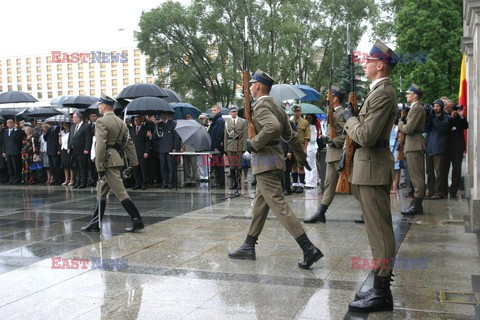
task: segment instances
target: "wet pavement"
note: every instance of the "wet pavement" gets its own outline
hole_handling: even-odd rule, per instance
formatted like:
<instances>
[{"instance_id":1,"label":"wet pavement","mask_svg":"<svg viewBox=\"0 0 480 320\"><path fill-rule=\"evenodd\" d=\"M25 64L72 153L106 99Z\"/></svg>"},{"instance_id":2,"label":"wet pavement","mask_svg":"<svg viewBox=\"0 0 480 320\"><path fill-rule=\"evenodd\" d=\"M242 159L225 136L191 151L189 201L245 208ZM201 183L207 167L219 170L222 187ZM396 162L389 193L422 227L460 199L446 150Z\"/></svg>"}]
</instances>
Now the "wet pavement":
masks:
<instances>
[{"instance_id":1,"label":"wet pavement","mask_svg":"<svg viewBox=\"0 0 480 320\"><path fill-rule=\"evenodd\" d=\"M352 196L337 195L327 214L327 224L305 225L307 235L326 255L309 270L298 269L297 264L303 252L271 212L258 242L256 261L230 260L226 252L238 247L244 240L250 222L252 189L244 189L241 196L227 199L228 190L209 190L204 183L201 187L172 190L153 189L139 192L128 191L144 217L147 227L143 233L129 234L122 231L128 224L128 216L114 196L109 197L102 233L81 233L79 228L86 224L95 206L95 190L75 190L58 186L0 187L0 319L248 319L480 319L479 305L441 302L442 290L468 293L480 291L480 242L478 234L470 233L465 217L468 212L467 200L460 198L424 202L426 215L404 220L399 211L409 203L402 193L391 196L398 258L406 264L395 269L392 289L395 305L394 311L367 315L348 313L348 304L358 290L368 290L372 281L369 270L352 268L352 258L372 259L364 227L352 221L361 214L359 204ZM300 219L313 213L321 196L316 188L287 198ZM414 261L423 263L412 267ZM64 261L51 259L60 256ZM82 266L81 259L89 259Z\"/></svg>"}]
</instances>

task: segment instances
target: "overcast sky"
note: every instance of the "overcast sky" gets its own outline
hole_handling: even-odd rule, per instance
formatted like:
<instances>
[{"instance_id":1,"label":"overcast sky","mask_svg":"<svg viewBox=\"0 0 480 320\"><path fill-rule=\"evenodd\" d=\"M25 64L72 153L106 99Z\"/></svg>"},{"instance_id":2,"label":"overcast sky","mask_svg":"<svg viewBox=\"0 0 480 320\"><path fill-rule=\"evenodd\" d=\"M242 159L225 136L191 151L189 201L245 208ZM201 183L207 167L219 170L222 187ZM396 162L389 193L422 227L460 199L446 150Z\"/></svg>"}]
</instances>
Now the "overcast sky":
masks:
<instances>
[{"instance_id":1,"label":"overcast sky","mask_svg":"<svg viewBox=\"0 0 480 320\"><path fill-rule=\"evenodd\" d=\"M20 55L49 54L53 51L72 52L78 51L85 52L119 48L133 45L133 30L139 30L138 24L142 11L148 11L160 5L165 0L128 0L124 1L112 0L82 0L74 2L54 0L9 0L2 2L2 8L0 12L0 57ZM368 37L364 36L358 50L368 51L371 45L368 41ZM184 4L189 4L191 0L178 0Z\"/></svg>"}]
</instances>

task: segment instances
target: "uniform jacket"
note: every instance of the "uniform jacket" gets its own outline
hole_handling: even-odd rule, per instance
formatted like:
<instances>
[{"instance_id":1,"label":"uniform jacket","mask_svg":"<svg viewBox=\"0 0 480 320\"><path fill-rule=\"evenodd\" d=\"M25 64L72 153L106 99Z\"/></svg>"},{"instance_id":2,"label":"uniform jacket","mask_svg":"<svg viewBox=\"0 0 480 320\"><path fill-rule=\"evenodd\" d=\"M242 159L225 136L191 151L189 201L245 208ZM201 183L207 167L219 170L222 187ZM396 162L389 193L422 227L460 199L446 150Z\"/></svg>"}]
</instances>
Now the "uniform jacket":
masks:
<instances>
[{"instance_id":1,"label":"uniform jacket","mask_svg":"<svg viewBox=\"0 0 480 320\"><path fill-rule=\"evenodd\" d=\"M92 143L89 124L82 121L80 124L72 126L71 130L70 130L68 146L72 154L76 156L83 155L85 150L90 152ZM75 133L77 126L79 126L79 130Z\"/></svg>"},{"instance_id":2,"label":"uniform jacket","mask_svg":"<svg viewBox=\"0 0 480 320\"><path fill-rule=\"evenodd\" d=\"M245 120L237 116L235 126L232 119L230 119L225 122L224 141L224 147L226 152L235 152L240 151L242 152L246 150L246 143L248 131L247 128L248 126Z\"/></svg>"},{"instance_id":3,"label":"uniform jacket","mask_svg":"<svg viewBox=\"0 0 480 320\"><path fill-rule=\"evenodd\" d=\"M9 138L9 135L8 137L9 129L10 128L5 128L3 132L3 149L2 153L5 153L7 156L20 155L22 150L22 142L25 137L25 134L23 130L16 128L14 128Z\"/></svg>"},{"instance_id":4,"label":"uniform jacket","mask_svg":"<svg viewBox=\"0 0 480 320\"><path fill-rule=\"evenodd\" d=\"M352 117L346 122L345 127L348 135L357 143L362 147L355 151L354 159L353 170L350 176L350 183L360 185L391 185L394 173L394 159L388 145L391 131L397 115L397 100L395 91L389 78L378 81L367 95L357 117ZM380 147L376 146L382 142L386 142L386 146Z\"/></svg>"},{"instance_id":5,"label":"uniform jacket","mask_svg":"<svg viewBox=\"0 0 480 320\"><path fill-rule=\"evenodd\" d=\"M336 135L334 139L331 139L335 145L335 147L331 147L327 144L327 149L325 161L330 162L339 161L342 156L342 151L344 143L346 137L343 132L345 123L343 115L344 115L344 108L340 106L334 110L333 119ZM330 134L330 128L327 129L328 135Z\"/></svg>"},{"instance_id":6,"label":"uniform jacket","mask_svg":"<svg viewBox=\"0 0 480 320\"><path fill-rule=\"evenodd\" d=\"M296 133L292 128L285 112L271 96L265 96L258 99L253 110L253 121L255 128L256 135L251 141L252 146L256 151L252 152L251 166L254 175L264 172L274 170L284 170L285 166L284 153L280 141L281 138L288 143L290 150L298 161L306 161L306 155L304 151L304 147L300 142Z\"/></svg>"},{"instance_id":7,"label":"uniform jacket","mask_svg":"<svg viewBox=\"0 0 480 320\"><path fill-rule=\"evenodd\" d=\"M212 123L209 128L208 131L211 137L212 142L211 145L211 151L213 151L217 149L222 152L224 152L224 144L223 146L224 138L225 122L223 118L221 113L219 112L213 119Z\"/></svg>"},{"instance_id":8,"label":"uniform jacket","mask_svg":"<svg viewBox=\"0 0 480 320\"><path fill-rule=\"evenodd\" d=\"M47 145L47 155L50 156L56 156L60 150L61 144L60 146L59 140L60 126L56 125L58 126L54 126L50 127L44 137L46 141Z\"/></svg>"},{"instance_id":9,"label":"uniform jacket","mask_svg":"<svg viewBox=\"0 0 480 320\"><path fill-rule=\"evenodd\" d=\"M297 124L294 120L296 119L292 120L292 125L298 136L298 139L303 147L305 144L306 139L310 140L311 134L309 124L305 119L301 118L300 117Z\"/></svg>"},{"instance_id":10,"label":"uniform jacket","mask_svg":"<svg viewBox=\"0 0 480 320\"><path fill-rule=\"evenodd\" d=\"M157 146L156 150L160 153L168 153L175 149L175 150L179 151L180 147L180 138L178 134L174 129L176 125L176 122L172 120L162 121L158 123L153 134L153 138Z\"/></svg>"},{"instance_id":11,"label":"uniform jacket","mask_svg":"<svg viewBox=\"0 0 480 320\"><path fill-rule=\"evenodd\" d=\"M96 145L95 152L96 155L95 160L96 167L98 172L104 171L106 168L117 167L123 167L125 164L117 150L113 149L107 149L107 146L113 146L118 141L124 147L125 155L128 159L131 167L138 166L138 161L134 144L129 136L127 125L112 112L108 112L96 121L95 130ZM107 163L105 164L107 153L110 153Z\"/></svg>"},{"instance_id":12,"label":"uniform jacket","mask_svg":"<svg viewBox=\"0 0 480 320\"><path fill-rule=\"evenodd\" d=\"M149 130L146 124L144 122L140 127L138 133L135 125L130 128L130 135L135 146L137 157L143 159L145 153L149 154L150 151L151 141L147 136L147 133Z\"/></svg>"},{"instance_id":13,"label":"uniform jacket","mask_svg":"<svg viewBox=\"0 0 480 320\"><path fill-rule=\"evenodd\" d=\"M432 156L440 154L444 154L446 152L447 134L449 126L450 117L446 113L442 111L442 115L440 117L436 117L434 112L432 111L430 115L429 119L426 120L425 130L427 134L426 141L426 152L428 156Z\"/></svg>"},{"instance_id":14,"label":"uniform jacket","mask_svg":"<svg viewBox=\"0 0 480 320\"><path fill-rule=\"evenodd\" d=\"M426 114L424 109L420 102L414 102L406 118L406 123L400 121L398 124L398 129L406 134L405 141L404 152L415 151L421 151L425 150L425 140L422 133L425 125Z\"/></svg>"}]
</instances>

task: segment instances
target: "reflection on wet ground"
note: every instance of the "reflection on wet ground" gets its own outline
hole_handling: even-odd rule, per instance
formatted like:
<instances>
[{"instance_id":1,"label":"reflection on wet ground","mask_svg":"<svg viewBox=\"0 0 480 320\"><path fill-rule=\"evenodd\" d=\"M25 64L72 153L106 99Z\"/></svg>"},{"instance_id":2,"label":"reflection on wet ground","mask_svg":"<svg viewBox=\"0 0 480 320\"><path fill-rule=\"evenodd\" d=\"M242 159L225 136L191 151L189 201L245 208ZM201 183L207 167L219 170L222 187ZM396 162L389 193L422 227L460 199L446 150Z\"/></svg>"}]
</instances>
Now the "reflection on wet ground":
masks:
<instances>
[{"instance_id":1,"label":"reflection on wet ground","mask_svg":"<svg viewBox=\"0 0 480 320\"><path fill-rule=\"evenodd\" d=\"M0 319L46 318L134 319L367 319L366 315L350 314L346 310L356 291L372 286L368 269L352 269L352 257L372 258L364 226L352 222L360 213L359 205L352 196L338 195L329 209L326 224L305 225L308 237L324 251L325 257L308 270L298 269L297 262L303 257L296 243L271 213L258 242L256 261L229 260L226 253L243 242L250 222L252 189L242 191L242 196L225 199L228 191L199 188L129 192L144 217L147 227L143 233L129 234L123 231L129 219L119 202L112 196L108 202L102 233L81 233L79 228L87 223L95 206L95 190L68 190L61 187L0 187L0 284ZM427 259L428 269L403 268L396 270L392 287L395 303L395 311L369 315L369 319L473 319L480 314L477 306L439 302L438 295L441 290L468 292L479 289L480 260L478 235L467 232L463 219L468 210L466 201L461 198L425 202L425 215L404 220L398 211L408 203L402 192L391 199L398 256L404 259ZM300 219L313 213L321 196L317 188L287 198ZM87 268L52 269L52 257L60 257L72 266L73 259L89 259ZM110 263L101 265L93 261L100 258Z\"/></svg>"}]
</instances>

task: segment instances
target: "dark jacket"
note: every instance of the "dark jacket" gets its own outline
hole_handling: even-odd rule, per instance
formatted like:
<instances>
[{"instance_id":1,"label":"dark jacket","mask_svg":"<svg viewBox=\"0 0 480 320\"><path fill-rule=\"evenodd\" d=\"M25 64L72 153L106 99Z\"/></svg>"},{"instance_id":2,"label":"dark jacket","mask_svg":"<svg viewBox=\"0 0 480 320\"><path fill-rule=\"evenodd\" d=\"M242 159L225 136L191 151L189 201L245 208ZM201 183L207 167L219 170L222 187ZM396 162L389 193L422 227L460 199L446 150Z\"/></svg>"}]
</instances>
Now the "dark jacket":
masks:
<instances>
[{"instance_id":1,"label":"dark jacket","mask_svg":"<svg viewBox=\"0 0 480 320\"><path fill-rule=\"evenodd\" d=\"M221 113L220 112L214 116L212 123L213 124L211 124L208 131L211 137L212 142L211 143L211 151L213 151L217 149L222 152L224 151L223 143L224 139L225 122L223 118Z\"/></svg>"},{"instance_id":2,"label":"dark jacket","mask_svg":"<svg viewBox=\"0 0 480 320\"><path fill-rule=\"evenodd\" d=\"M130 129L130 135L133 142L135 146L137 157L143 159L145 153L149 154L150 150L151 142L147 135L148 129L149 131L148 127L145 123L140 126L140 128L137 134L136 126L132 126Z\"/></svg>"},{"instance_id":3,"label":"dark jacket","mask_svg":"<svg viewBox=\"0 0 480 320\"><path fill-rule=\"evenodd\" d=\"M47 132L44 137L46 141L47 145L47 155L50 156L56 156L60 150L61 145L59 143L59 138L60 126L56 126L54 130L54 127L49 128Z\"/></svg>"},{"instance_id":4,"label":"dark jacket","mask_svg":"<svg viewBox=\"0 0 480 320\"><path fill-rule=\"evenodd\" d=\"M82 122L77 132L75 133L77 125L72 126L71 130L70 130L68 146L74 156L83 155L84 150L90 152L92 143L90 132L90 128L88 123Z\"/></svg>"},{"instance_id":5,"label":"dark jacket","mask_svg":"<svg viewBox=\"0 0 480 320\"><path fill-rule=\"evenodd\" d=\"M440 117L435 116L434 112L431 112L425 123L426 139L426 153L428 156L432 156L440 154L444 154L446 151L447 135L450 118L446 113L442 112Z\"/></svg>"},{"instance_id":6,"label":"dark jacket","mask_svg":"<svg viewBox=\"0 0 480 320\"><path fill-rule=\"evenodd\" d=\"M5 153L7 156L20 155L22 150L22 142L25 137L25 133L20 129L14 128L9 138L9 135L8 137L9 129L5 127L3 134L3 149L2 153Z\"/></svg>"},{"instance_id":7,"label":"dark jacket","mask_svg":"<svg viewBox=\"0 0 480 320\"><path fill-rule=\"evenodd\" d=\"M160 153L168 153L175 149L177 152L180 148L180 137L174 129L176 125L176 122L172 120L168 120L167 122L163 121L158 123L153 134L153 138L157 146L157 151Z\"/></svg>"},{"instance_id":8,"label":"dark jacket","mask_svg":"<svg viewBox=\"0 0 480 320\"><path fill-rule=\"evenodd\" d=\"M466 145L465 146L464 130L468 129L468 123L466 119L461 119L458 115L456 118L450 117L448 128L447 139L447 152L463 153L465 151Z\"/></svg>"}]
</instances>

